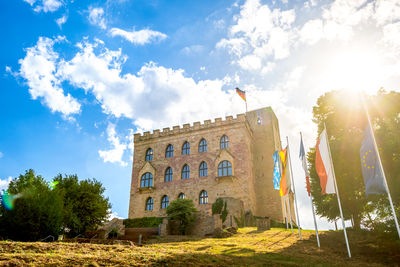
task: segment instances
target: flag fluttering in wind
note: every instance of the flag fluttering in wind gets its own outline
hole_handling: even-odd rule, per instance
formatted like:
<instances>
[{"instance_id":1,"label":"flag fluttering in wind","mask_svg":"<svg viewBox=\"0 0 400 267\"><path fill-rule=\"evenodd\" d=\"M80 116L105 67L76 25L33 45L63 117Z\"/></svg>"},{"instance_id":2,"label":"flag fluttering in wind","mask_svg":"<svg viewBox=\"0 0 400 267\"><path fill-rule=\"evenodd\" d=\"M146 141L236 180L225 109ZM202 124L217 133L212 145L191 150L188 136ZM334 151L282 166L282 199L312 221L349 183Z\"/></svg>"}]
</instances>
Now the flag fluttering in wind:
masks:
<instances>
[{"instance_id":1,"label":"flag fluttering in wind","mask_svg":"<svg viewBox=\"0 0 400 267\"><path fill-rule=\"evenodd\" d=\"M386 189L384 185L383 175L382 171L378 162L378 152L376 151L374 146L372 132L368 123L364 133L364 138L360 150L360 156L362 172L364 180L365 186L365 191L367 196L370 194L383 194L387 193Z\"/></svg>"},{"instance_id":2,"label":"flag fluttering in wind","mask_svg":"<svg viewBox=\"0 0 400 267\"><path fill-rule=\"evenodd\" d=\"M287 148L284 149L279 152L282 164L282 172L280 184L280 196L284 196L287 195L288 191L290 190L291 184L290 173L287 169L288 166L287 161Z\"/></svg>"},{"instance_id":3,"label":"flag fluttering in wind","mask_svg":"<svg viewBox=\"0 0 400 267\"><path fill-rule=\"evenodd\" d=\"M336 193L334 183L334 176L333 172L334 170L330 160L330 155L328 144L328 140L326 132L326 129L324 129L319 137L317 141L316 150L316 160L315 164L317 173L320 179L320 183L322 191L322 194L326 194Z\"/></svg>"},{"instance_id":4,"label":"flag fluttering in wind","mask_svg":"<svg viewBox=\"0 0 400 267\"><path fill-rule=\"evenodd\" d=\"M308 195L309 197L311 194L310 184L309 175L310 177L308 170L307 161L306 159L304 147L302 138L301 136L300 150L299 157L302 162L302 166L304 170L306 177L306 183Z\"/></svg>"},{"instance_id":5,"label":"flag fluttering in wind","mask_svg":"<svg viewBox=\"0 0 400 267\"><path fill-rule=\"evenodd\" d=\"M236 91L239 96L245 101L246 101L246 92L241 90L238 88L236 88Z\"/></svg>"},{"instance_id":6,"label":"flag fluttering in wind","mask_svg":"<svg viewBox=\"0 0 400 267\"><path fill-rule=\"evenodd\" d=\"M273 175L273 181L274 189L276 190L280 190L281 171L280 160L280 158L279 151L275 151L273 155L274 166Z\"/></svg>"}]
</instances>

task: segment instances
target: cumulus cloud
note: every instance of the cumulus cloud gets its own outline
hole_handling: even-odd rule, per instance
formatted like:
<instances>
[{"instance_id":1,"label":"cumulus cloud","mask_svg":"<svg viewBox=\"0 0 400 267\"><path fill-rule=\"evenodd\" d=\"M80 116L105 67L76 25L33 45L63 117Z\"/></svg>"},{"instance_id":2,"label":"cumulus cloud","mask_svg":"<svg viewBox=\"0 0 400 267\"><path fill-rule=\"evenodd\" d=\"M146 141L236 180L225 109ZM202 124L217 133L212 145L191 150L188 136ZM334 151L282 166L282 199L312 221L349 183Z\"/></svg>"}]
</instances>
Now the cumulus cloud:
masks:
<instances>
[{"instance_id":1,"label":"cumulus cloud","mask_svg":"<svg viewBox=\"0 0 400 267\"><path fill-rule=\"evenodd\" d=\"M101 28L101 29L105 29L107 28L106 23L104 16L104 9L100 7L96 8L94 7L89 7L88 13L89 11L88 19L90 23L90 24L95 25Z\"/></svg>"},{"instance_id":2,"label":"cumulus cloud","mask_svg":"<svg viewBox=\"0 0 400 267\"><path fill-rule=\"evenodd\" d=\"M57 19L56 20L57 25L61 28L63 24L65 24L68 18L68 17L67 15L63 15L63 16Z\"/></svg>"},{"instance_id":3,"label":"cumulus cloud","mask_svg":"<svg viewBox=\"0 0 400 267\"><path fill-rule=\"evenodd\" d=\"M125 39L134 44L139 45L143 45L151 42L164 40L167 36L166 34L148 29L144 29L137 31L136 32L134 28L132 31L127 31L117 28L113 28L109 31L111 35L111 36L116 37L114 36L119 36Z\"/></svg>"},{"instance_id":4,"label":"cumulus cloud","mask_svg":"<svg viewBox=\"0 0 400 267\"><path fill-rule=\"evenodd\" d=\"M42 11L46 13L47 12L53 12L59 9L63 4L63 2L59 0L24 0L24 2L26 2L30 4L34 9L35 12L40 12Z\"/></svg>"},{"instance_id":5,"label":"cumulus cloud","mask_svg":"<svg viewBox=\"0 0 400 267\"><path fill-rule=\"evenodd\" d=\"M119 163L122 166L127 166L128 164L122 159L125 151L127 147L127 144L121 143L120 139L117 135L116 131L115 130L115 124L109 123L108 127L107 128L107 139L110 143L112 147L111 149L107 150L100 150L98 151L99 155L103 160L105 162L115 163Z\"/></svg>"},{"instance_id":6,"label":"cumulus cloud","mask_svg":"<svg viewBox=\"0 0 400 267\"><path fill-rule=\"evenodd\" d=\"M20 68L19 75L27 80L27 84L29 87L29 92L33 99L41 99L42 103L49 107L52 112L59 112L66 117L80 112L80 105L77 100L68 93L67 92L66 96L61 86L62 80L57 73L57 62L59 55L53 49L53 45L64 40L63 36L53 39L40 37L36 45L27 49L25 58L19 60Z\"/></svg>"},{"instance_id":7,"label":"cumulus cloud","mask_svg":"<svg viewBox=\"0 0 400 267\"><path fill-rule=\"evenodd\" d=\"M271 10L268 5L262 5L259 0L248 0L242 7L239 15L235 16L235 23L230 29L230 38L224 38L217 43L215 47L226 49L237 58L236 63L244 69L249 70L261 70L263 64L268 60L282 59L289 56L291 47L296 34L292 27L296 17L294 9L287 10L275 9Z\"/></svg>"},{"instance_id":8,"label":"cumulus cloud","mask_svg":"<svg viewBox=\"0 0 400 267\"><path fill-rule=\"evenodd\" d=\"M9 187L8 186L12 179L11 175L10 177L7 178L9 179L0 179L0 191L5 190Z\"/></svg>"}]
</instances>

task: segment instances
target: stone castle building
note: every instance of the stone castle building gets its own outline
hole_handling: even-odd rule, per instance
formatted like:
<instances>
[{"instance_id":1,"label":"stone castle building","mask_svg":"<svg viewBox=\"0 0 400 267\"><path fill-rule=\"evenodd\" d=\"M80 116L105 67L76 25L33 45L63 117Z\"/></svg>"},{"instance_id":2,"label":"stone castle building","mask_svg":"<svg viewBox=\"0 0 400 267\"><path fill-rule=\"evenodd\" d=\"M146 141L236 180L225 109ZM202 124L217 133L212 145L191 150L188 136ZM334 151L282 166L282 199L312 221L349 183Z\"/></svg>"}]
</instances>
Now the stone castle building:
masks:
<instances>
[{"instance_id":1,"label":"stone castle building","mask_svg":"<svg viewBox=\"0 0 400 267\"><path fill-rule=\"evenodd\" d=\"M224 198L228 204L229 219L224 224L236 224L232 217L238 218L244 214L267 217L280 222L284 221L283 204L279 192L273 189L273 163L272 156L274 151L281 148L278 120L271 108L267 107L242 114L238 114L236 118L229 116L224 120L216 118L214 122L207 120L203 123L197 122L171 128L134 135L134 153L129 210L129 218L136 218L153 216L157 217L166 216L166 207L174 200L178 198L187 198L192 199L203 217L211 216L211 207L217 198Z\"/></svg>"}]
</instances>

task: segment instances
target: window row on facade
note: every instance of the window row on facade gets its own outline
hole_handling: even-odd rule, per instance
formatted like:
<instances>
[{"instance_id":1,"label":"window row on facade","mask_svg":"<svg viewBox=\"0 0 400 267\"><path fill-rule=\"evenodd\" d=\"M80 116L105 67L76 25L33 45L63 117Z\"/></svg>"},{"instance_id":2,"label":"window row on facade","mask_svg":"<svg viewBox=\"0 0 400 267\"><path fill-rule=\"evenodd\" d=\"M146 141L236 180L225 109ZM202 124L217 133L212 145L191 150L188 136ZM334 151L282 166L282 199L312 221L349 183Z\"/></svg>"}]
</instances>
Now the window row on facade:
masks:
<instances>
[{"instance_id":1,"label":"window row on facade","mask_svg":"<svg viewBox=\"0 0 400 267\"><path fill-rule=\"evenodd\" d=\"M229 176L233 175L232 174L232 165L230 161L224 160L219 163L218 168L218 177ZM142 175L140 182L140 187L144 188L145 187L152 187L153 185L153 175L149 172L147 172ZM208 168L207 163L204 161L200 163L198 171L199 173L199 177L204 177L208 176ZM182 180L191 178L190 177L190 169L189 165L185 164L182 168L181 173L181 178ZM171 167L167 167L164 174L164 182L168 182L172 181L173 177L173 171Z\"/></svg>"},{"instance_id":2,"label":"window row on facade","mask_svg":"<svg viewBox=\"0 0 400 267\"><path fill-rule=\"evenodd\" d=\"M199 204L208 204L208 195L207 191L203 190L202 190L199 195ZM152 211L154 206L154 201L152 197L148 197L146 201L145 208L145 210ZM164 195L161 199L161 203L160 205L161 209L164 209L168 207L169 205L169 197L166 195ZM178 199L184 199L186 198L184 193L180 193L178 196Z\"/></svg>"},{"instance_id":3,"label":"window row on facade","mask_svg":"<svg viewBox=\"0 0 400 267\"><path fill-rule=\"evenodd\" d=\"M229 148L229 140L227 136L223 135L220 140L220 149L225 149ZM169 158L173 157L174 153L174 148L172 144L168 144L165 151L165 158ZM190 143L186 140L182 146L181 154L184 155L190 155ZM198 147L198 152L207 152L207 142L204 138L200 140ZM152 161L154 153L152 148L148 148L146 152L145 159L145 161Z\"/></svg>"}]
</instances>

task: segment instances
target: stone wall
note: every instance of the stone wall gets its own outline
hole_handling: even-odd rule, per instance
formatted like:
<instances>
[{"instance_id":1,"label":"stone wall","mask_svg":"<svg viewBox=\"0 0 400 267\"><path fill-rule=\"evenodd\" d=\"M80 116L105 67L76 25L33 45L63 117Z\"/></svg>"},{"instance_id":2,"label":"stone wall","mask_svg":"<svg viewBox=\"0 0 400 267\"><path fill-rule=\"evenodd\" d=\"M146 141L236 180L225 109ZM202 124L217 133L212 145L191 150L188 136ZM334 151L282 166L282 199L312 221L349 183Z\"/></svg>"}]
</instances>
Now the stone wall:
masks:
<instances>
[{"instance_id":1,"label":"stone wall","mask_svg":"<svg viewBox=\"0 0 400 267\"><path fill-rule=\"evenodd\" d=\"M165 216L165 209L161 209L161 199L164 195L168 195L170 203L176 199L180 193L184 193L186 197L193 200L197 209L211 210L211 204L219 197L227 197L234 196L242 200L246 209L251 210L255 207L254 187L248 182L252 175L251 155L250 151L251 145L251 133L246 122L241 116L229 124L215 123L213 127L195 129L185 132L180 132L176 134L142 139L137 136L134 151L134 155L129 213L129 218L134 218L152 216ZM233 171L232 176L220 178L217 174L218 164L224 160L228 160L232 163ZM153 176L153 188L140 189L140 181L141 175L146 172L151 172ZM199 167L202 160L208 164L208 177L199 177ZM188 164L190 168L190 179L181 180L181 171L184 164ZM199 204L199 195L202 190L207 190L209 204ZM220 139L223 135L227 135L229 139L229 148L220 150ZM190 155L181 155L182 144L186 141L190 142L191 148ZM171 143L174 147L174 157L165 159L165 149ZM165 170L169 167L173 168L173 179L169 182L164 181ZM198 144L203 137L207 142L207 152L198 152ZM154 207L152 211L145 211L145 204L148 197L153 197ZM153 148L153 161L145 162L145 154L148 148Z\"/></svg>"},{"instance_id":2,"label":"stone wall","mask_svg":"<svg viewBox=\"0 0 400 267\"><path fill-rule=\"evenodd\" d=\"M280 148L278 122L271 108L265 108L245 114L239 114L236 119L229 115L225 120L218 118L212 123L210 119L203 123L197 122L183 125L183 127L175 126L171 129L155 130L151 133L135 134L134 139L134 152L129 211L129 218L135 218L153 216L158 217L166 215L165 209L161 209L161 200L163 196L169 196L169 203L176 199L180 193L184 193L186 197L193 200L204 221L211 217L211 205L218 198L235 199L228 202L230 212L224 226L237 225L233 217L241 211L258 216L267 216L278 221L283 221L282 202L277 191L273 190L272 176L273 168L272 155L275 150ZM232 176L218 177L218 164L224 160L229 160L232 164ZM153 188L140 188L140 178L146 171L153 174ZM199 178L199 166L204 160L208 166L208 176ZM190 179L181 180L181 170L186 163L190 168ZM208 191L208 204L199 204L199 195L202 190ZM229 137L229 149L220 149L220 138L224 135ZM164 181L165 170L169 167L173 169L173 180L168 182ZM199 141L204 138L207 142L207 152L198 152ZM170 158L165 158L166 147L170 144L174 146L174 156ZM181 155L182 146L186 141L190 143L190 155ZM148 148L153 148L153 161L145 162L145 155ZM153 198L153 210L149 211L145 210L145 203L149 197Z\"/></svg>"}]
</instances>

